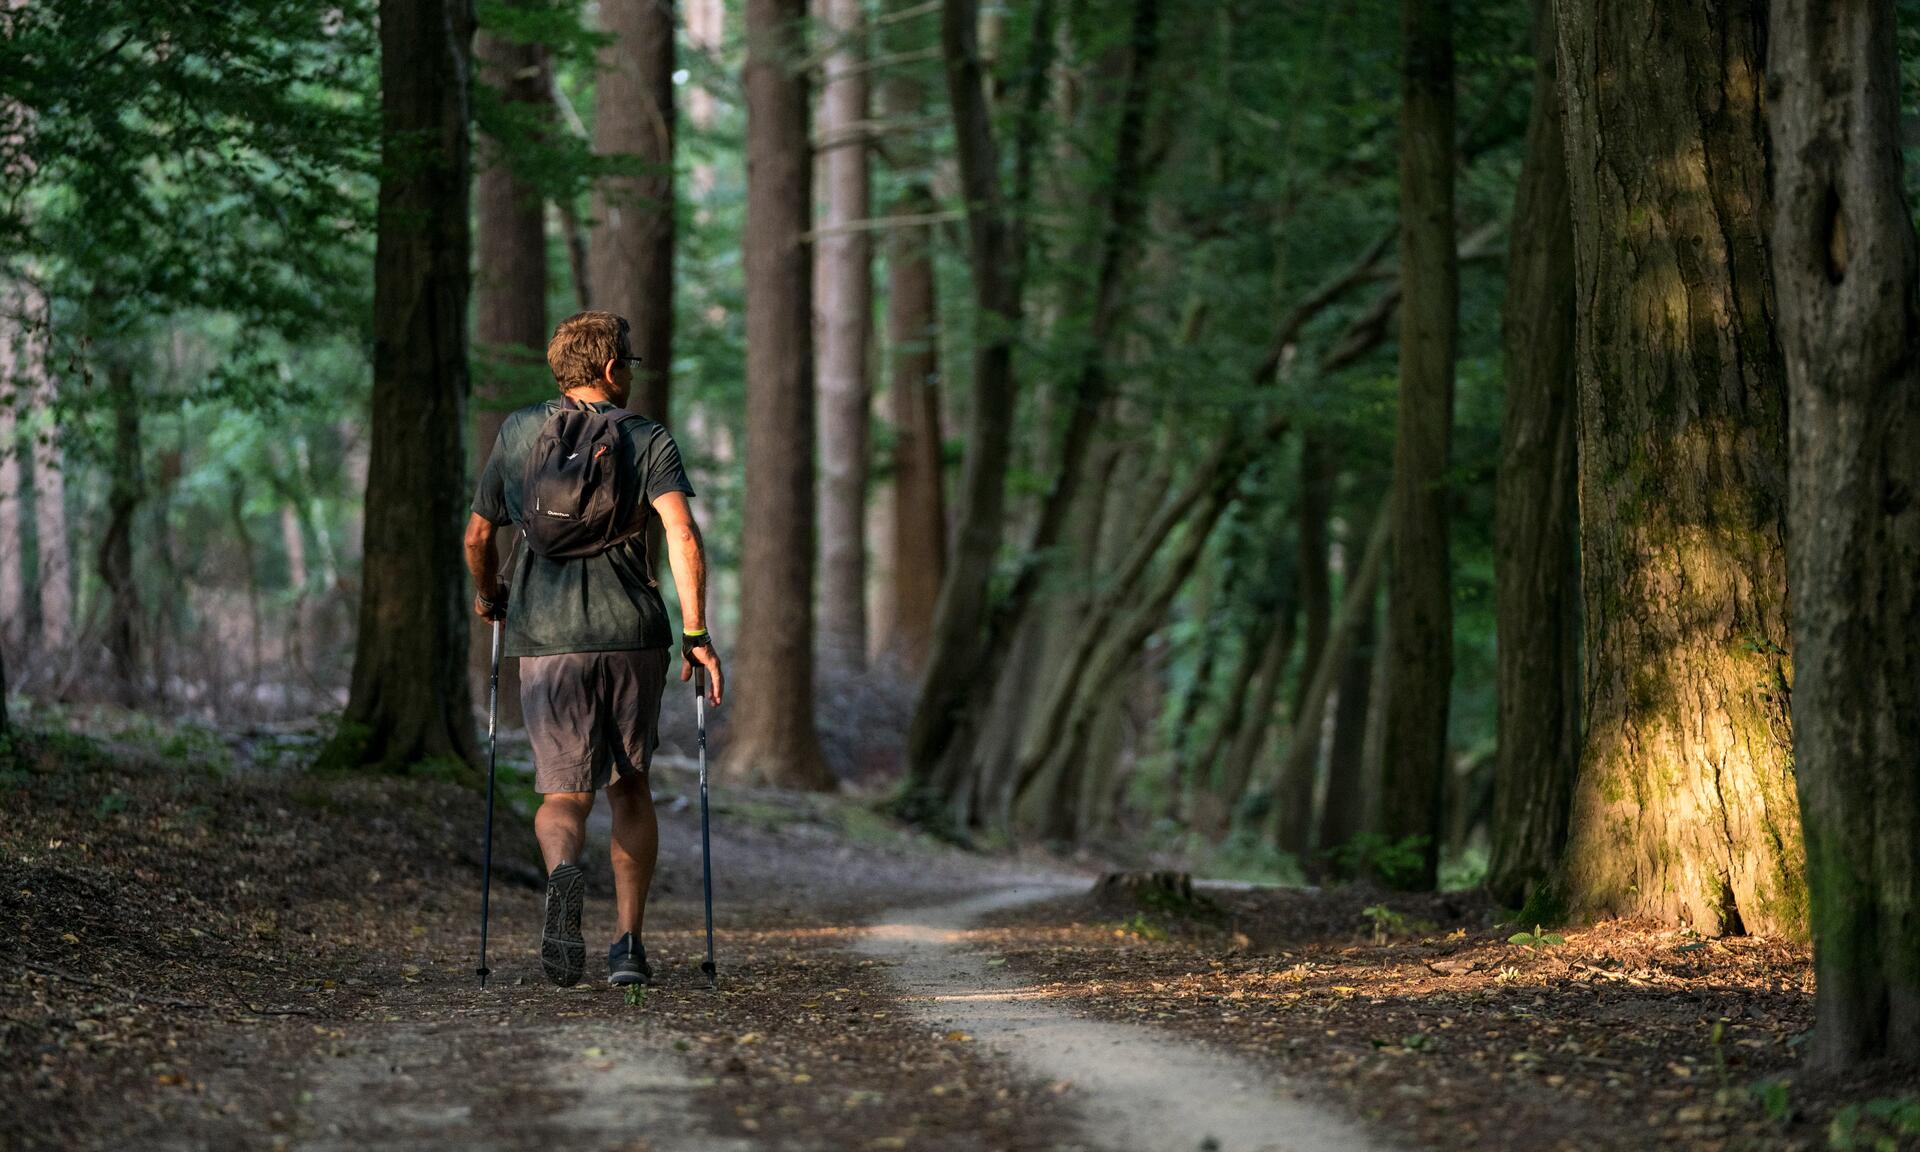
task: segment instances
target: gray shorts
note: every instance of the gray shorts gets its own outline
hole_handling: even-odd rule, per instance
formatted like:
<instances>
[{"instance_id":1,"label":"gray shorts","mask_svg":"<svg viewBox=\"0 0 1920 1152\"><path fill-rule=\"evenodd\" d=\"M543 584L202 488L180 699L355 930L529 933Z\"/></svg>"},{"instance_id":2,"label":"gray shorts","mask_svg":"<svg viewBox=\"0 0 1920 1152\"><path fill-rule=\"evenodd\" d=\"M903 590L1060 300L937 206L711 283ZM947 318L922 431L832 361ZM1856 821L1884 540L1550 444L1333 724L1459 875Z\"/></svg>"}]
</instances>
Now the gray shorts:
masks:
<instances>
[{"instance_id":1,"label":"gray shorts","mask_svg":"<svg viewBox=\"0 0 1920 1152\"><path fill-rule=\"evenodd\" d=\"M591 792L608 786L614 773L645 780L658 739L658 719L671 648L604 652L582 652L520 658L521 702L535 763L535 784L537 792Z\"/></svg>"}]
</instances>

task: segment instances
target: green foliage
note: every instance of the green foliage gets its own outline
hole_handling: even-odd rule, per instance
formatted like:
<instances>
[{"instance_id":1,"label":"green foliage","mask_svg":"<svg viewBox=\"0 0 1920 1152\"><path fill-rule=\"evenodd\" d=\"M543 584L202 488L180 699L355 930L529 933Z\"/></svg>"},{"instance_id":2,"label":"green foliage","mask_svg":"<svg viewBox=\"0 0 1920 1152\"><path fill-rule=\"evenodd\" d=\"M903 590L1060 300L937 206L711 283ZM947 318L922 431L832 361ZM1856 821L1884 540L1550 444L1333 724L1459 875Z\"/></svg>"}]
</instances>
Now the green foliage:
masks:
<instances>
[{"instance_id":1,"label":"green foliage","mask_svg":"<svg viewBox=\"0 0 1920 1152\"><path fill-rule=\"evenodd\" d=\"M1362 915L1371 923L1373 944L1384 945L1401 938L1424 935L1433 932L1436 927L1433 922L1420 918L1410 917L1383 904L1375 904L1362 909Z\"/></svg>"},{"instance_id":2,"label":"green foliage","mask_svg":"<svg viewBox=\"0 0 1920 1152\"><path fill-rule=\"evenodd\" d=\"M1531 932L1524 931L1513 934L1507 940L1508 944L1522 945L1536 951L1546 948L1557 947L1565 944L1565 938L1561 934L1543 931L1540 925L1536 925Z\"/></svg>"},{"instance_id":3,"label":"green foliage","mask_svg":"<svg viewBox=\"0 0 1920 1152\"><path fill-rule=\"evenodd\" d=\"M1422 849L1428 838L1422 834L1393 839L1377 833L1367 832L1359 835L1329 853L1330 860L1339 873L1346 876L1371 875L1390 885L1416 873L1422 865Z\"/></svg>"},{"instance_id":4,"label":"green foliage","mask_svg":"<svg viewBox=\"0 0 1920 1152\"><path fill-rule=\"evenodd\" d=\"M629 984L625 986L624 1001L626 1006L636 1008L644 1007L647 989L639 984Z\"/></svg>"},{"instance_id":5,"label":"green foliage","mask_svg":"<svg viewBox=\"0 0 1920 1152\"><path fill-rule=\"evenodd\" d=\"M1151 941L1160 942L1169 939L1168 928L1146 912L1137 912L1122 920L1115 928L1116 935L1124 935Z\"/></svg>"}]
</instances>

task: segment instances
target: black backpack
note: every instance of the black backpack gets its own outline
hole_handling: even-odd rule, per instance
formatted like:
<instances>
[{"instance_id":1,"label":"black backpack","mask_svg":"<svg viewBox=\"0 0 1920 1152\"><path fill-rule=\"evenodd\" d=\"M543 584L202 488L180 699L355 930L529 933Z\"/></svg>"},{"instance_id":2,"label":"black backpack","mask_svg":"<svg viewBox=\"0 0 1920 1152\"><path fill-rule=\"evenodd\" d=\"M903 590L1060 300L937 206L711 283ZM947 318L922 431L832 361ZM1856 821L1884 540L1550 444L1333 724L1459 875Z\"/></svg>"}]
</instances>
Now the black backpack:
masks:
<instances>
[{"instance_id":1,"label":"black backpack","mask_svg":"<svg viewBox=\"0 0 1920 1152\"><path fill-rule=\"evenodd\" d=\"M549 559L564 560L598 555L636 534L644 523L636 514L636 481L621 426L639 415L619 409L601 412L583 404L577 407L563 406L550 412L527 458L523 475L524 533L530 550Z\"/></svg>"}]
</instances>

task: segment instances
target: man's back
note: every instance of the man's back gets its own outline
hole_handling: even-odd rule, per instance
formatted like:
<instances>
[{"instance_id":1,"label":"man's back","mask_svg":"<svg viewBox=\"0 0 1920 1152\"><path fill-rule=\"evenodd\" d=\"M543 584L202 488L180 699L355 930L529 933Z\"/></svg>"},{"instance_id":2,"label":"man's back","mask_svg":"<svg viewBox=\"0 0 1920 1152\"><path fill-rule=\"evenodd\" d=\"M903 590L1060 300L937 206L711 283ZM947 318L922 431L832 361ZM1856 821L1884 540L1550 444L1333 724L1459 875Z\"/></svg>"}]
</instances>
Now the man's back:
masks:
<instances>
[{"instance_id":1,"label":"man's back","mask_svg":"<svg viewBox=\"0 0 1920 1152\"><path fill-rule=\"evenodd\" d=\"M510 657L670 647L673 638L646 553L645 532L636 530L627 541L593 557L557 561L534 554L520 542L510 575L513 590L508 611L506 650ZM525 524L523 480L527 458L549 415L570 402L557 397L518 409L506 417L478 485L473 511L495 524ZM693 493L673 439L661 425L643 416L621 422L621 431L630 452L626 463L644 509L665 492ZM590 406L608 412L616 406L603 401ZM635 528L639 529L651 513L643 511Z\"/></svg>"}]
</instances>

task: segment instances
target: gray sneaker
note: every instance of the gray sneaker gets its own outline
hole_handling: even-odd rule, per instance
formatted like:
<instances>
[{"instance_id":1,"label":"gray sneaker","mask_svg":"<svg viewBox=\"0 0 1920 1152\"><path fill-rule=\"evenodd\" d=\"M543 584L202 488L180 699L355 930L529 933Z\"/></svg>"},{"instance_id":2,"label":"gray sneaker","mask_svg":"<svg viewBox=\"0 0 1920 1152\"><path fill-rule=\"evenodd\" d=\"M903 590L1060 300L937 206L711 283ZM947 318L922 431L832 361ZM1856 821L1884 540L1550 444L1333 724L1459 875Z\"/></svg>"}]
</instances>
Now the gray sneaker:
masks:
<instances>
[{"instance_id":1,"label":"gray sneaker","mask_svg":"<svg viewBox=\"0 0 1920 1152\"><path fill-rule=\"evenodd\" d=\"M578 983L584 970L585 949L581 926L584 891L584 872L575 864L563 863L554 869L548 878L541 955L544 970L551 983L568 988Z\"/></svg>"}]
</instances>

